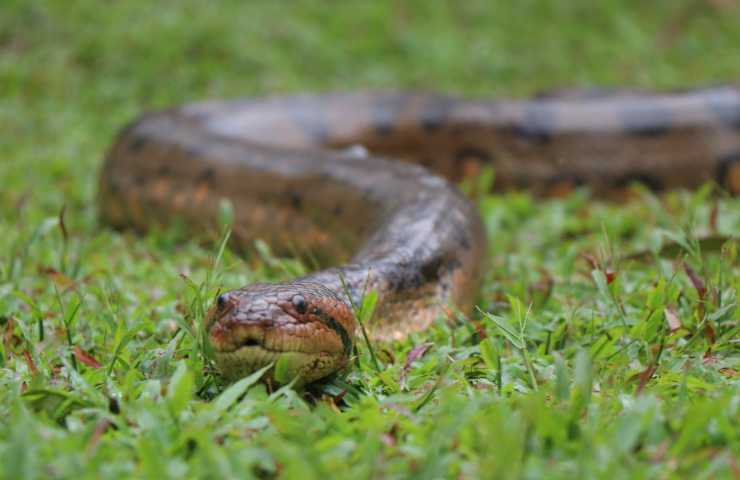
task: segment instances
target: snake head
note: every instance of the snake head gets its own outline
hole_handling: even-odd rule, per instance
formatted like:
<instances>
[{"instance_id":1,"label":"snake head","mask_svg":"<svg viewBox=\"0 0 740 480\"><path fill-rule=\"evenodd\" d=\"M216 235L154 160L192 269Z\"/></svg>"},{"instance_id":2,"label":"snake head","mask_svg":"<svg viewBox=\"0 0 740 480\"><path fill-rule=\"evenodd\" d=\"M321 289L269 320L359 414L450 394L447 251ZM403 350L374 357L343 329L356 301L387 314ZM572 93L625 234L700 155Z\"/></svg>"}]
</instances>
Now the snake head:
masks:
<instances>
[{"instance_id":1,"label":"snake head","mask_svg":"<svg viewBox=\"0 0 740 480\"><path fill-rule=\"evenodd\" d=\"M262 283L254 284L222 294L216 300L206 316L206 329L217 367L226 378L238 379L274 362L275 366L270 370L269 377L277 383L284 384L298 377L297 384L302 385L322 378L340 369L347 364L352 351L356 321L350 307L332 291L319 284L297 281L288 283L272 284Z\"/></svg>"}]
</instances>

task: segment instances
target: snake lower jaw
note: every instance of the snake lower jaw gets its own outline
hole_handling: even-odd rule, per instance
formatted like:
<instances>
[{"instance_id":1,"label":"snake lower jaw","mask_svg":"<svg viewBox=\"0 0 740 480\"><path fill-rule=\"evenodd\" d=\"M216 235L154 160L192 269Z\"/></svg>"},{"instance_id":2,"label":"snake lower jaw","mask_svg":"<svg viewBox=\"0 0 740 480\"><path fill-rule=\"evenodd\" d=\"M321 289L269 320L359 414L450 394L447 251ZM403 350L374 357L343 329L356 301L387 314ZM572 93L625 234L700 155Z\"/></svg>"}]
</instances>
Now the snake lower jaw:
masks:
<instances>
[{"instance_id":1,"label":"snake lower jaw","mask_svg":"<svg viewBox=\"0 0 740 480\"><path fill-rule=\"evenodd\" d=\"M281 385L293 382L294 387L299 387L323 378L340 369L347 363L348 359L344 354L329 352L314 352L310 353L295 351L283 351L271 350L259 345L246 345L231 351L214 351L214 360L219 371L230 380L238 380L268 365L272 365L262 380Z\"/></svg>"}]
</instances>

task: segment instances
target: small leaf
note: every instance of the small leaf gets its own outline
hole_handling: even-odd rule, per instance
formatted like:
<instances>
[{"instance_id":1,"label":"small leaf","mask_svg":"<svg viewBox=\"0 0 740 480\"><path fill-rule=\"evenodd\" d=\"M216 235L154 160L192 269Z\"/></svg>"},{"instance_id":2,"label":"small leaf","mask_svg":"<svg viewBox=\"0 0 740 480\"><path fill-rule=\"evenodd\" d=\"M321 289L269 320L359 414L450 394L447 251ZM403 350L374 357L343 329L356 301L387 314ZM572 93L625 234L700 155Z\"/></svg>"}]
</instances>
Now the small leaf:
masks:
<instances>
[{"instance_id":1,"label":"small leaf","mask_svg":"<svg viewBox=\"0 0 740 480\"><path fill-rule=\"evenodd\" d=\"M73 350L73 354L80 362L89 367L96 369L103 367L93 356L83 350L79 346L75 346Z\"/></svg>"},{"instance_id":2,"label":"small leaf","mask_svg":"<svg viewBox=\"0 0 740 480\"><path fill-rule=\"evenodd\" d=\"M38 374L38 370L33 360L33 359L28 350L24 350L23 353L24 358L30 371L32 375L36 375Z\"/></svg>"},{"instance_id":3,"label":"small leaf","mask_svg":"<svg viewBox=\"0 0 740 480\"><path fill-rule=\"evenodd\" d=\"M691 281L699 296L701 300L704 298L707 290L705 284L703 280L695 271L691 266L684 262L683 267L687 275Z\"/></svg>"},{"instance_id":4,"label":"small leaf","mask_svg":"<svg viewBox=\"0 0 740 480\"><path fill-rule=\"evenodd\" d=\"M429 348L433 346L433 343L426 342L428 343L423 343L416 346L408 353L404 366L401 372L399 381L403 389L404 387L405 389L406 377L412 366L414 362L420 358L427 352Z\"/></svg>"},{"instance_id":5,"label":"small leaf","mask_svg":"<svg viewBox=\"0 0 740 480\"><path fill-rule=\"evenodd\" d=\"M570 380L570 376L564 360L560 354L554 353L555 367L555 394L557 399L561 401L566 400L569 394Z\"/></svg>"},{"instance_id":6,"label":"small leaf","mask_svg":"<svg viewBox=\"0 0 740 480\"><path fill-rule=\"evenodd\" d=\"M369 292L367 292L363 298L361 307L360 308L358 316L361 322L365 323L369 322L372 318L378 299L378 295L376 290L372 290Z\"/></svg>"},{"instance_id":7,"label":"small leaf","mask_svg":"<svg viewBox=\"0 0 740 480\"><path fill-rule=\"evenodd\" d=\"M518 334L506 324L505 318L484 311L479 309L480 312L487 318L494 322L495 324L501 331L504 336L515 348L520 349L524 347L523 343L519 339Z\"/></svg>"},{"instance_id":8,"label":"small leaf","mask_svg":"<svg viewBox=\"0 0 740 480\"><path fill-rule=\"evenodd\" d=\"M14 345L15 329L15 319L12 315L7 318L5 327L5 331L3 337L3 345L6 352L10 351Z\"/></svg>"},{"instance_id":9,"label":"small leaf","mask_svg":"<svg viewBox=\"0 0 740 480\"><path fill-rule=\"evenodd\" d=\"M682 326L682 324L676 313L674 308L669 306L664 309L665 318L667 323L669 327L670 332L673 333L680 329Z\"/></svg>"},{"instance_id":10,"label":"small leaf","mask_svg":"<svg viewBox=\"0 0 740 480\"><path fill-rule=\"evenodd\" d=\"M75 285L75 281L71 278L55 269L51 268L40 268L38 272L46 275L62 290L66 290Z\"/></svg>"},{"instance_id":11,"label":"small leaf","mask_svg":"<svg viewBox=\"0 0 740 480\"><path fill-rule=\"evenodd\" d=\"M593 384L593 374L590 356L586 351L581 350L576 354L575 362L573 392L573 400L571 404L571 414L576 417L580 416L583 410L587 408L590 402Z\"/></svg>"},{"instance_id":12,"label":"small leaf","mask_svg":"<svg viewBox=\"0 0 740 480\"><path fill-rule=\"evenodd\" d=\"M727 314L733 314L736 308L737 308L737 304L733 302L725 305L708 315L707 318L708 321L720 322L723 321L725 316L728 316L727 321L732 316Z\"/></svg>"},{"instance_id":13,"label":"small leaf","mask_svg":"<svg viewBox=\"0 0 740 480\"><path fill-rule=\"evenodd\" d=\"M712 203L712 207L710 211L709 220L709 229L713 234L717 232L717 221L719 214L719 203L715 197Z\"/></svg>"},{"instance_id":14,"label":"small leaf","mask_svg":"<svg viewBox=\"0 0 740 480\"><path fill-rule=\"evenodd\" d=\"M91 437L87 444L86 448L88 453L92 452L96 449L101 437L113 424L109 420L104 418L97 422L95 428Z\"/></svg>"},{"instance_id":15,"label":"small leaf","mask_svg":"<svg viewBox=\"0 0 740 480\"><path fill-rule=\"evenodd\" d=\"M685 235L682 233L678 233L670 231L662 231L663 235L667 237L681 249L695 257L697 252L693 249Z\"/></svg>"},{"instance_id":16,"label":"small leaf","mask_svg":"<svg viewBox=\"0 0 740 480\"><path fill-rule=\"evenodd\" d=\"M592 270L591 275L600 293L606 298L610 298L607 278L604 272L600 270Z\"/></svg>"},{"instance_id":17,"label":"small leaf","mask_svg":"<svg viewBox=\"0 0 740 480\"><path fill-rule=\"evenodd\" d=\"M610 268L607 268L604 273L606 279L607 285L609 285L616 279L617 273L616 271Z\"/></svg>"},{"instance_id":18,"label":"small leaf","mask_svg":"<svg viewBox=\"0 0 740 480\"><path fill-rule=\"evenodd\" d=\"M218 222L222 229L226 229L230 228L233 224L234 220L234 210L232 202L226 198L222 198L219 203L218 212Z\"/></svg>"},{"instance_id":19,"label":"small leaf","mask_svg":"<svg viewBox=\"0 0 740 480\"><path fill-rule=\"evenodd\" d=\"M59 213L58 217L59 227L62 233L62 236L65 243L68 241L68 232L65 223L65 219L66 205L63 205Z\"/></svg>"},{"instance_id":20,"label":"small leaf","mask_svg":"<svg viewBox=\"0 0 740 480\"><path fill-rule=\"evenodd\" d=\"M526 311L523 304L520 299L516 297L511 295L507 295L508 300L510 305L512 318L521 326L524 325L526 318Z\"/></svg>"},{"instance_id":21,"label":"small leaf","mask_svg":"<svg viewBox=\"0 0 740 480\"><path fill-rule=\"evenodd\" d=\"M493 339L488 338L480 342L479 347L482 359L488 368L492 370L496 370L498 365L498 353L493 343Z\"/></svg>"},{"instance_id":22,"label":"small leaf","mask_svg":"<svg viewBox=\"0 0 740 480\"><path fill-rule=\"evenodd\" d=\"M644 370L639 374L639 383L636 391L637 395L641 393L648 382L651 379L658 367L658 364L651 364Z\"/></svg>"}]
</instances>

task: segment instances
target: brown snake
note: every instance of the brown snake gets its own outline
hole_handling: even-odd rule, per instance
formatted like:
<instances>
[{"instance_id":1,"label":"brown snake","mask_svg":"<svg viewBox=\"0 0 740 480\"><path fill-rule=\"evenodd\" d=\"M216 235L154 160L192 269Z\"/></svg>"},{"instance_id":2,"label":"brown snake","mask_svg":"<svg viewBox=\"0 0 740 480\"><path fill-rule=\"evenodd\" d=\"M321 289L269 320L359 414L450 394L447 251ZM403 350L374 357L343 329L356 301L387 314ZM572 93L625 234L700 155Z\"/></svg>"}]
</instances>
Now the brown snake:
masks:
<instances>
[{"instance_id":1,"label":"brown snake","mask_svg":"<svg viewBox=\"0 0 740 480\"><path fill-rule=\"evenodd\" d=\"M474 301L486 250L484 230L477 209L451 183L490 164L496 172L495 188L530 188L543 195L586 183L597 194L608 193L636 179L655 189L696 186L712 179L732 193L740 192L740 90L729 86L709 89L674 93L595 92L555 95L524 101L466 101L439 95L408 93L347 93L199 103L143 115L122 132L109 153L101 174L99 199L102 218L113 226L143 229L180 217L194 229L213 228L224 197L234 206L233 237L238 246L248 246L259 237L282 252L299 245L323 261L338 265L286 283L249 285L220 295L206 318L206 327L217 365L227 377L237 378L281 358L288 377L299 376L301 384L322 378L347 364L357 327L350 301L358 303L365 287L377 291L378 303L370 334L374 339L396 339L426 328L451 305L467 312Z\"/></svg>"}]
</instances>

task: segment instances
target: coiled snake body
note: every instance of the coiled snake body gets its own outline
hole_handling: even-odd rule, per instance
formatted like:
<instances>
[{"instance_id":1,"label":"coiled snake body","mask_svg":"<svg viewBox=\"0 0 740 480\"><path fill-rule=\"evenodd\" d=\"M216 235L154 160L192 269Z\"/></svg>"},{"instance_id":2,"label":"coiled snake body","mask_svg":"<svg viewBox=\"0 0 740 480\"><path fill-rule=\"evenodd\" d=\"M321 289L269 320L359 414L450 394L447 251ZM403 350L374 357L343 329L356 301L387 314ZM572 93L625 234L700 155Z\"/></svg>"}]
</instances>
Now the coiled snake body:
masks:
<instances>
[{"instance_id":1,"label":"coiled snake body","mask_svg":"<svg viewBox=\"0 0 740 480\"><path fill-rule=\"evenodd\" d=\"M115 226L143 229L179 217L195 229L214 226L222 199L228 198L234 207L233 238L242 247L261 237L280 251L306 249L321 260L338 265L286 283L249 285L220 295L208 314L206 327L219 369L234 379L281 358L287 377L299 376L302 383L318 380L345 365L349 357L357 327L352 308L366 289L378 292L378 302L370 336L377 339L395 339L426 328L451 305L464 311L472 306L482 271L487 242L477 209L451 183L489 164L495 169L497 188L528 187L542 194L587 183L595 193L607 193L637 179L653 188L692 187L713 179L735 194L740 188L740 91L730 86L712 89L666 94L618 92L555 95L526 101L476 102L436 95L409 93L348 93L200 103L143 115L121 133L108 155L100 179L100 208L102 219Z\"/></svg>"}]
</instances>

